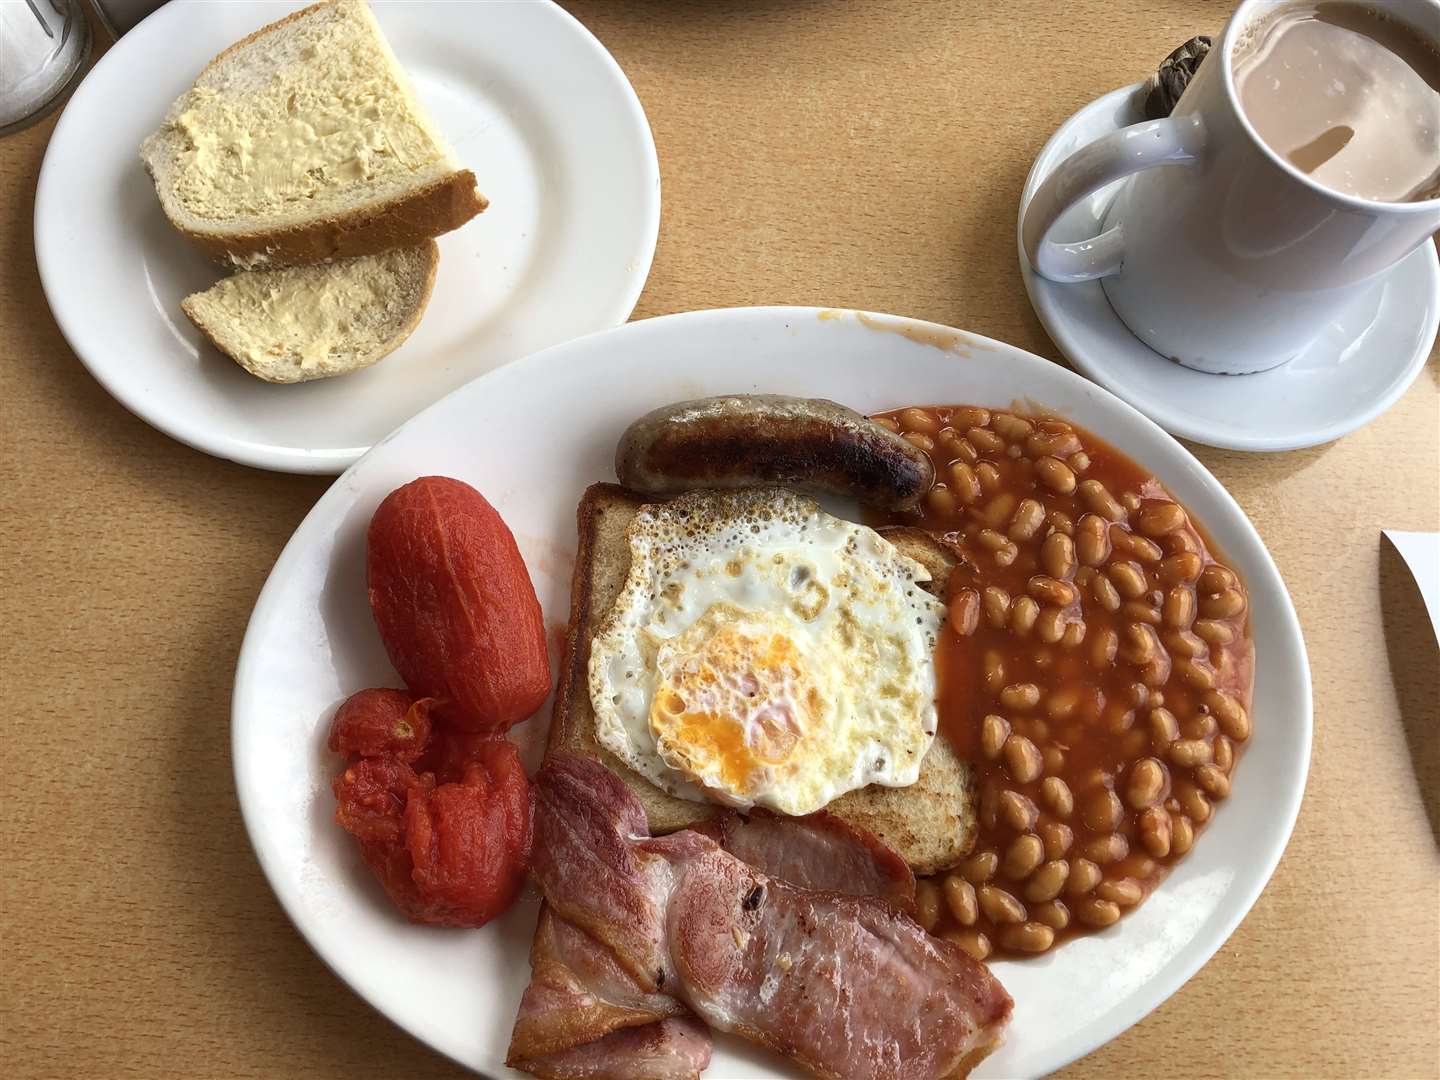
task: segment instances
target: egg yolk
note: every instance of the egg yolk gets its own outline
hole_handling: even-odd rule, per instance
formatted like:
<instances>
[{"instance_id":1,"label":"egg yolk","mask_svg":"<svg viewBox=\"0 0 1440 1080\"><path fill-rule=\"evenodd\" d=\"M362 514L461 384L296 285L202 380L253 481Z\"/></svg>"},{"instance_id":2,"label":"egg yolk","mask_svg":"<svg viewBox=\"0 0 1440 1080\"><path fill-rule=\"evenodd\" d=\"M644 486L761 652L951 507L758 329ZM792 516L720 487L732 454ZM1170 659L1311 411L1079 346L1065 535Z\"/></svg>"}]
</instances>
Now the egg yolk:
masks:
<instances>
[{"instance_id":1,"label":"egg yolk","mask_svg":"<svg viewBox=\"0 0 1440 1080\"><path fill-rule=\"evenodd\" d=\"M660 680L652 701L649 720L662 759L706 788L747 798L794 755L798 746L817 730L822 701L798 648L787 635L724 605L715 605L683 634L662 646L656 661Z\"/></svg>"}]
</instances>

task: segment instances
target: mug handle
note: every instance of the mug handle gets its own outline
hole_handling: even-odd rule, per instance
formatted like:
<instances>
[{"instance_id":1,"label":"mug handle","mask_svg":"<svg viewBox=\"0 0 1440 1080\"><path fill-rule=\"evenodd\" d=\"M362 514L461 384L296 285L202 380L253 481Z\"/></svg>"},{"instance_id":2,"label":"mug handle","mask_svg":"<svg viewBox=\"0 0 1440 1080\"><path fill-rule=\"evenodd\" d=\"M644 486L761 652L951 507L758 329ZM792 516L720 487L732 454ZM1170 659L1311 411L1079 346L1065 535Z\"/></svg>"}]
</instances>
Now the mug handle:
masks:
<instances>
[{"instance_id":1,"label":"mug handle","mask_svg":"<svg viewBox=\"0 0 1440 1080\"><path fill-rule=\"evenodd\" d=\"M1047 239L1059 218L1078 201L1108 184L1151 167L1166 165L1194 165L1199 161L1204 145L1204 129L1197 113L1178 118L1172 117L1131 125L1103 137L1070 154L1035 191L1025 209L1022 224L1023 245L1030 264L1041 276L1056 282L1079 282L1107 276L1118 271L1123 263L1123 226L1117 225L1088 240L1062 244Z\"/></svg>"}]
</instances>

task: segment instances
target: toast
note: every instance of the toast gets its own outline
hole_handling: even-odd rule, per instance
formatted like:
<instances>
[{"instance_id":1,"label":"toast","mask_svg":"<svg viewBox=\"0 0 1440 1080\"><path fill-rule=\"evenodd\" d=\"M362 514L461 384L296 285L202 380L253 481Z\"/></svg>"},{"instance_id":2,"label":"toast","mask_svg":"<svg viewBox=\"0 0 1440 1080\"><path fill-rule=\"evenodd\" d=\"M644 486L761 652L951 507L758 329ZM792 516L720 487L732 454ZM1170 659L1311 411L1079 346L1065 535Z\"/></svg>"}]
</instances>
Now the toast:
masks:
<instances>
[{"instance_id":1,"label":"toast","mask_svg":"<svg viewBox=\"0 0 1440 1080\"><path fill-rule=\"evenodd\" d=\"M182 301L182 311L218 349L255 377L274 383L295 383L343 374L368 367L395 350L410 335L423 314L433 287L440 252L431 240L421 245L319 265L270 270L241 271Z\"/></svg>"},{"instance_id":2,"label":"toast","mask_svg":"<svg viewBox=\"0 0 1440 1080\"><path fill-rule=\"evenodd\" d=\"M592 636L612 607L628 575L630 559L625 530L646 499L614 484L593 484L583 495L577 513L579 540L572 590L570 623L547 751L569 750L600 761L624 780L644 804L652 833L661 834L697 825L721 812L718 806L678 799L651 784L596 741L587 674ZM896 851L920 875L952 866L968 853L975 835L975 796L973 775L968 765L957 758L944 738L935 739L923 762L917 783L904 789L874 785L840 796L825 810L872 832ZM932 575L930 589L940 596L955 561L946 546L921 529L880 529L903 553L921 562Z\"/></svg>"},{"instance_id":3,"label":"toast","mask_svg":"<svg viewBox=\"0 0 1440 1080\"><path fill-rule=\"evenodd\" d=\"M222 52L201 71L192 88L173 103L160 128L143 142L141 155L170 223L213 258L246 269L288 266L415 246L463 224L486 208L472 172L460 168L417 96L363 0L326 0L264 27Z\"/></svg>"}]
</instances>

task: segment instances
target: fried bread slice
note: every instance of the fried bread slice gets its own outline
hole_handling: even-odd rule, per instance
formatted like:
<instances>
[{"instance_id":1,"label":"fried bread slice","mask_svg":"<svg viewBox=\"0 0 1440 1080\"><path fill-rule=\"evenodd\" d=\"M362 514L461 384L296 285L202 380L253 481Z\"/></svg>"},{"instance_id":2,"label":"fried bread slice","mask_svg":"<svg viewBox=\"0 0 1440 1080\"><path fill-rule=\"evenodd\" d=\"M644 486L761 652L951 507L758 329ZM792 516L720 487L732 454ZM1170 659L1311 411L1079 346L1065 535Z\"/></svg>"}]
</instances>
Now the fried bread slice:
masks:
<instances>
[{"instance_id":1,"label":"fried bread slice","mask_svg":"<svg viewBox=\"0 0 1440 1080\"><path fill-rule=\"evenodd\" d=\"M579 540L572 589L570 626L547 751L567 750L598 760L623 779L644 805L652 832L661 834L689 827L716 816L721 807L677 798L651 784L596 741L587 677L591 640L621 591L631 565L626 529L646 499L614 484L599 483L586 490L577 511ZM969 850L974 840L976 795L972 771L942 738L936 738L922 763L918 783L902 789L874 785L843 795L825 807L830 812L873 833L897 852L920 875L955 865ZM917 560L931 572L930 590L941 596L956 559L942 542L919 528L880 529L903 553Z\"/></svg>"}]
</instances>

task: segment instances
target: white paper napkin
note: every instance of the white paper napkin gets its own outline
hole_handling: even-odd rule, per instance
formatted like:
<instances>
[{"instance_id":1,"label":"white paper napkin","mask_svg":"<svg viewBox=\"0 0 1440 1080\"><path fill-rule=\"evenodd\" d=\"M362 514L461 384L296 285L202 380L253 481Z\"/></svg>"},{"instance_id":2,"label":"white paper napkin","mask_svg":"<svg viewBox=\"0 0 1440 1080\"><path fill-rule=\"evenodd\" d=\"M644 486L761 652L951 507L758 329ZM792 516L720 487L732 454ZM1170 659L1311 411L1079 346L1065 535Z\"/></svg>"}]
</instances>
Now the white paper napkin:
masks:
<instances>
[{"instance_id":1,"label":"white paper napkin","mask_svg":"<svg viewBox=\"0 0 1440 1080\"><path fill-rule=\"evenodd\" d=\"M1440 533L1414 532L1382 530L1382 534L1390 540L1409 568L1423 597L1436 637L1440 641Z\"/></svg>"}]
</instances>

